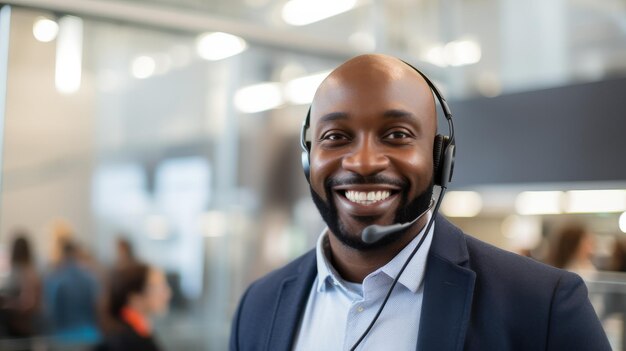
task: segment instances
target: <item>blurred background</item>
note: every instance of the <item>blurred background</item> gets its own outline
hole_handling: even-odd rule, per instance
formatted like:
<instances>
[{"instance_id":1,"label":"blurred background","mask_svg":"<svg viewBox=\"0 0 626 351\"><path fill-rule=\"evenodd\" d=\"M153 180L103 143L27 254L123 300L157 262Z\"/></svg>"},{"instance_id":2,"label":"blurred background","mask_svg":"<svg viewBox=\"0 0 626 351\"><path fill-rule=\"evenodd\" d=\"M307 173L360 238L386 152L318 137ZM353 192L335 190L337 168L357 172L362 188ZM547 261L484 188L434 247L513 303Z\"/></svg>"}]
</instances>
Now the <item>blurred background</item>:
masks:
<instances>
[{"instance_id":1,"label":"blurred background","mask_svg":"<svg viewBox=\"0 0 626 351\"><path fill-rule=\"evenodd\" d=\"M313 204L300 166L299 129L318 84L338 64L359 53L378 52L399 56L421 68L440 87L453 110L458 148L454 179L441 211L468 233L504 249L580 273L588 285L590 297L616 350L625 350L626 278L626 205L626 0L241 0L64 0L17 0L0 2L0 133L1 146L0 241L0 350L87 350L103 336L99 302L110 284L111 273L130 258L163 269L171 291L170 312L155 319L156 336L166 350L226 350L232 314L248 283L312 248L324 225ZM74 254L84 281L92 281L95 311L88 331L69 341L57 335L62 291L55 282L68 254ZM13 327L15 316L30 324Z\"/></svg>"}]
</instances>

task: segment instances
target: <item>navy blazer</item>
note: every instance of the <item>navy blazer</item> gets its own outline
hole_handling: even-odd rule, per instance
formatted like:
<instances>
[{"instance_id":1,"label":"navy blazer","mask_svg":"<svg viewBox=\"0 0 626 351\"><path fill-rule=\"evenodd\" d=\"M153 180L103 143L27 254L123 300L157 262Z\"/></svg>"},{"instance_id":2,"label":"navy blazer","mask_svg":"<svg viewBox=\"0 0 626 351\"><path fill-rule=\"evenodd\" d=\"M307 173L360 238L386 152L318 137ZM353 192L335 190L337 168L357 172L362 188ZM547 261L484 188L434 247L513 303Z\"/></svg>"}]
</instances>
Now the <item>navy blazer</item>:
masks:
<instances>
[{"instance_id":1,"label":"navy blazer","mask_svg":"<svg viewBox=\"0 0 626 351\"><path fill-rule=\"evenodd\" d=\"M465 234L439 215L428 257L424 283L424 295L417 347L418 351L477 350L591 350L596 351L611 350L606 335L588 298L587 289L579 276L494 247ZM284 351L291 350L307 303L309 293L317 275L314 249L280 269L273 272L253 283L243 296L233 321L230 342L230 351Z\"/></svg>"}]
</instances>

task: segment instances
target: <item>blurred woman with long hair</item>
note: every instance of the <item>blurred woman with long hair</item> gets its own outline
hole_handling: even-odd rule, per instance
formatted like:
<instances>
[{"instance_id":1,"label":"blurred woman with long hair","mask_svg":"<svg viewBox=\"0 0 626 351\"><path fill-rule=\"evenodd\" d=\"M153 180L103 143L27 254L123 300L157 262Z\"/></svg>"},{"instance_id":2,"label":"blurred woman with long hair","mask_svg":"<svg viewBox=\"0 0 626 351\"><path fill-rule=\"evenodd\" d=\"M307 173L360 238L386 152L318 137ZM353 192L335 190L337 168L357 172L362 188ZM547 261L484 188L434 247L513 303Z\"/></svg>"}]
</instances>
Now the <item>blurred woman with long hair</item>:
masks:
<instances>
[{"instance_id":1,"label":"blurred woman with long hair","mask_svg":"<svg viewBox=\"0 0 626 351\"><path fill-rule=\"evenodd\" d=\"M110 316L115 322L114 327L107 335L103 343L96 350L103 351L121 351L125 350L144 351L158 351L162 349L154 336L150 318L163 313L167 310L169 300L171 296L171 292L162 271L153 267L143 264L137 264L117 270L115 278L110 282L108 305Z\"/></svg>"}]
</instances>

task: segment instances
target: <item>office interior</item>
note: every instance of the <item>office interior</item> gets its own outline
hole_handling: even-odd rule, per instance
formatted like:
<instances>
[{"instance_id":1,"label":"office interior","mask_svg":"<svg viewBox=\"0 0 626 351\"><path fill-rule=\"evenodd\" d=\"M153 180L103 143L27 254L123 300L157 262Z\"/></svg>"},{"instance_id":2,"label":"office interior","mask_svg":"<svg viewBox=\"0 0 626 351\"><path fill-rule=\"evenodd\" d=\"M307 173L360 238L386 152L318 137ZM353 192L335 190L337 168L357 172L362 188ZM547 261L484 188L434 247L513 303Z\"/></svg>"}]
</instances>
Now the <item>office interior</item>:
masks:
<instances>
[{"instance_id":1,"label":"office interior","mask_svg":"<svg viewBox=\"0 0 626 351\"><path fill-rule=\"evenodd\" d=\"M466 232L498 247L546 261L555 232L571 223L583 224L593 241L590 257L594 271L581 273L614 350L622 350L626 339L626 308L607 313L607 296L626 298L626 275L611 268L615 247L626 240L626 164L624 160L626 121L626 2L622 0L418 0L244 0L240 1L158 0L15 0L0 2L0 192L0 283L9 276L11 245L17 231L27 233L39 272L44 276L54 258L55 241L60 230L69 233L102 272L114 263L116 239L124 237L133 245L136 257L164 269L173 292L169 312L155 321L160 341L169 350L227 350L232 315L245 288L253 281L312 248L325 225L311 199L300 163L299 130L317 86L338 64L360 53L378 52L397 56L419 67L438 85L452 107L458 146L454 177L440 211ZM26 339L0 338L1 350L65 349L43 331Z\"/></svg>"}]
</instances>

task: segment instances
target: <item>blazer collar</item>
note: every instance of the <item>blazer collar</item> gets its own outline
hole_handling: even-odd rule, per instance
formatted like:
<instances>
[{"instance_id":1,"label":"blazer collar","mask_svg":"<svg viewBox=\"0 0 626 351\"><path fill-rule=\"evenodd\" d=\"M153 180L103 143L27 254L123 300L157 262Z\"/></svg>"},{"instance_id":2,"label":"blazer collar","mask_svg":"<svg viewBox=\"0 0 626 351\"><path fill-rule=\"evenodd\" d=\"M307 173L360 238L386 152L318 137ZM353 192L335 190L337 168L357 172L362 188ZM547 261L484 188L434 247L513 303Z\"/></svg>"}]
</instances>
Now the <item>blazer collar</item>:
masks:
<instances>
[{"instance_id":1,"label":"blazer collar","mask_svg":"<svg viewBox=\"0 0 626 351\"><path fill-rule=\"evenodd\" d=\"M421 318L418 339L418 350L422 351L435 350L439 351L462 350L469 322L476 274L468 268L469 264L469 257L464 234L441 216L438 216L432 244L427 263Z\"/></svg>"},{"instance_id":2,"label":"blazer collar","mask_svg":"<svg viewBox=\"0 0 626 351\"><path fill-rule=\"evenodd\" d=\"M434 235L430 252L431 255L437 255L442 259L451 263L466 267L469 261L469 255L465 238L465 234L458 228L451 223L444 217L438 214L436 218L436 223Z\"/></svg>"}]
</instances>

